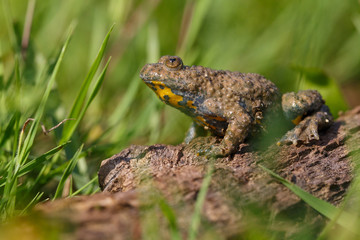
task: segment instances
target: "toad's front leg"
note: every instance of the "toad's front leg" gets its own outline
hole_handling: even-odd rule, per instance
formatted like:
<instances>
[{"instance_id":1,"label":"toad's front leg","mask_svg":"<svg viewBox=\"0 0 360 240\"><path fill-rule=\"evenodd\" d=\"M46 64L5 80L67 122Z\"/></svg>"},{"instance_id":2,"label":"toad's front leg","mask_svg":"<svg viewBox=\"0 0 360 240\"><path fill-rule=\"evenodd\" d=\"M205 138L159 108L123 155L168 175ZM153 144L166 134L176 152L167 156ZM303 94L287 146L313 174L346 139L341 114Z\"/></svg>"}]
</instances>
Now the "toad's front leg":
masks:
<instances>
[{"instance_id":1,"label":"toad's front leg","mask_svg":"<svg viewBox=\"0 0 360 240\"><path fill-rule=\"evenodd\" d=\"M230 154L235 152L238 148L240 143L244 142L245 139L248 135L250 131L252 123L252 118L244 109L239 106L239 107L230 111L225 112L225 116L228 122L228 126L225 132L224 138L222 140L219 145L214 145L209 154L211 156L215 156L219 157L222 156L226 156Z\"/></svg>"}]
</instances>

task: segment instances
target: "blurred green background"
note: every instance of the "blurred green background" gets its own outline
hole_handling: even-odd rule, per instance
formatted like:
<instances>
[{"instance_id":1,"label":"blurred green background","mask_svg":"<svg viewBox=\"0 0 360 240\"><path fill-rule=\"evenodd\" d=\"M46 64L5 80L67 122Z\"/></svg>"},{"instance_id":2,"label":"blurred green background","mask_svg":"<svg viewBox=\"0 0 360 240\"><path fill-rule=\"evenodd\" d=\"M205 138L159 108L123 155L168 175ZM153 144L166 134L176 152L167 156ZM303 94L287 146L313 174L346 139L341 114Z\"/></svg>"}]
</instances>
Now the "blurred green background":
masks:
<instances>
[{"instance_id":1,"label":"blurred green background","mask_svg":"<svg viewBox=\"0 0 360 240\"><path fill-rule=\"evenodd\" d=\"M241 0L237 1L221 0L132 0L61 0L1 0L0 11L0 131L4 131L14 113L20 113L19 126L23 125L27 118L33 117L46 87L40 76L51 72L71 26L75 26L74 31L41 120L48 129L68 116L83 81L108 30L115 23L105 54L105 61L112 56L101 90L90 106L67 147L67 153L57 157L54 166L59 166L71 158L80 145L84 144L82 156L73 174L75 187L79 188L95 176L101 160L119 152L131 144L171 143L176 144L181 142L190 123L190 119L176 110L164 105L138 77L140 69L145 63L157 61L161 55L180 55L186 65L201 65L217 69L226 69L234 71L259 73L271 80L284 92L312 88L321 92L334 115L360 103L360 11L359 2L355 0L300 0ZM56 146L61 138L62 126L47 136L42 135L39 128L29 159L33 158ZM13 147L17 140L16 132L8 136L0 146L0 165L4 167L13 155ZM50 178L36 189L44 191L46 196L53 196L54 182L59 182L59 174L55 168ZM95 181L89 193L97 190ZM29 175L29 182L35 176Z\"/></svg>"}]
</instances>

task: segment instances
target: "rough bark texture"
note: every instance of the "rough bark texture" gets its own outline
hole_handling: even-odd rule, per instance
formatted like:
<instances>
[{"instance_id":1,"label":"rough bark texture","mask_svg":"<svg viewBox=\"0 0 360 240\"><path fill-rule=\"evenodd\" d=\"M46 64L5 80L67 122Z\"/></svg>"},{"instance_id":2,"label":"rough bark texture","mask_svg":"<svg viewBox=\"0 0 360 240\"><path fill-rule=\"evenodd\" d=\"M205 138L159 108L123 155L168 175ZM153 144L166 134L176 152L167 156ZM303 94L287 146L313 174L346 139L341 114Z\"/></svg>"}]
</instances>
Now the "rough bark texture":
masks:
<instances>
[{"instance_id":1,"label":"rough bark texture","mask_svg":"<svg viewBox=\"0 0 360 240\"><path fill-rule=\"evenodd\" d=\"M257 165L259 162L313 195L336 205L341 202L352 179L352 165L349 156L359 154L358 148L360 141L360 106L340 116L332 127L321 133L321 140L298 146L270 146L266 152L260 153L252 150L248 144L242 144L238 153L228 157L215 159L211 182L207 192L202 210L201 226L198 237L206 240L211 233L211 239L236 237L251 231L248 226L258 225L256 230L265 233L271 229L273 237L276 232L277 239L294 237L305 228L314 236L323 223L324 218L305 204L285 186L275 180ZM188 145L183 144L176 146L161 145L145 146L131 146L118 154L102 162L99 172L99 182L103 193L46 203L36 208L47 217L66 220L74 226L74 234L66 235L78 239L120 239L139 238L145 234L149 234L150 225L157 229L156 236L167 239L171 236L171 224L169 224L169 213L166 209L170 206L176 216L177 225L182 235L186 236L196 200L211 161L196 154L198 149L212 144L219 139L209 137L197 139ZM276 225L269 227L267 218L272 218Z\"/></svg>"}]
</instances>

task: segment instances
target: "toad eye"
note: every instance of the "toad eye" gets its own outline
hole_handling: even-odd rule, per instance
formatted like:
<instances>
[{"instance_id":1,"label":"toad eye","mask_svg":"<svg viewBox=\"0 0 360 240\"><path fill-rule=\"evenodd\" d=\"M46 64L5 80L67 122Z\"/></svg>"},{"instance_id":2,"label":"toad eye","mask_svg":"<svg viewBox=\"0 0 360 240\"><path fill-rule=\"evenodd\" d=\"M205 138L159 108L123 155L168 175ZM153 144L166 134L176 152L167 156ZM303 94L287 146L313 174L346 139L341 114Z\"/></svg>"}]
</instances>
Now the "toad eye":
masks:
<instances>
[{"instance_id":1,"label":"toad eye","mask_svg":"<svg viewBox=\"0 0 360 240\"><path fill-rule=\"evenodd\" d=\"M163 56L159 61L159 63L163 63L169 70L178 70L182 68L183 64L183 63L180 57L176 56Z\"/></svg>"}]
</instances>

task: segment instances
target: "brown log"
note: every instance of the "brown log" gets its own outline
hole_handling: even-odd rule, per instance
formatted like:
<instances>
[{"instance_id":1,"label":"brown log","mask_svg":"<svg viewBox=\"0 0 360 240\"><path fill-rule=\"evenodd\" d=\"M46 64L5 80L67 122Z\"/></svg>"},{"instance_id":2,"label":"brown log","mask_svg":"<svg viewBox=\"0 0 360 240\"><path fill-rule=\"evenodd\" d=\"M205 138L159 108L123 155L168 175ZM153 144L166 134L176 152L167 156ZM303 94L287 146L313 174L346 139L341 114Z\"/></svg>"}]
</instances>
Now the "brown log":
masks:
<instances>
[{"instance_id":1,"label":"brown log","mask_svg":"<svg viewBox=\"0 0 360 240\"><path fill-rule=\"evenodd\" d=\"M157 144L150 146L131 146L118 154L102 162L99 172L99 184L104 193L61 200L40 205L36 208L44 215L64 219L75 226L76 239L91 239L118 236L118 239L138 238L147 233L146 226L156 221L159 239L169 238L171 233L168 221L160 207L168 204L172 208L176 216L178 228L184 237L187 233L197 197L210 164L213 163L214 169L202 210L201 228L198 236L204 238L210 233L221 238L235 237L251 231L251 226L256 226L257 231L263 231L264 236L279 236L279 238L291 238L305 230L309 232L309 236L316 236L324 223L324 218L283 185L270 176L258 166L259 162L315 196L336 205L341 203L352 180L352 164L349 155L359 155L358 147L360 142L360 106L340 116L331 127L320 134L320 140L297 146L270 146L265 153L254 152L248 144L241 144L238 153L214 161L198 155L197 149L209 146L219 140L213 137L199 138L187 145L183 144L175 146Z\"/></svg>"}]
</instances>

